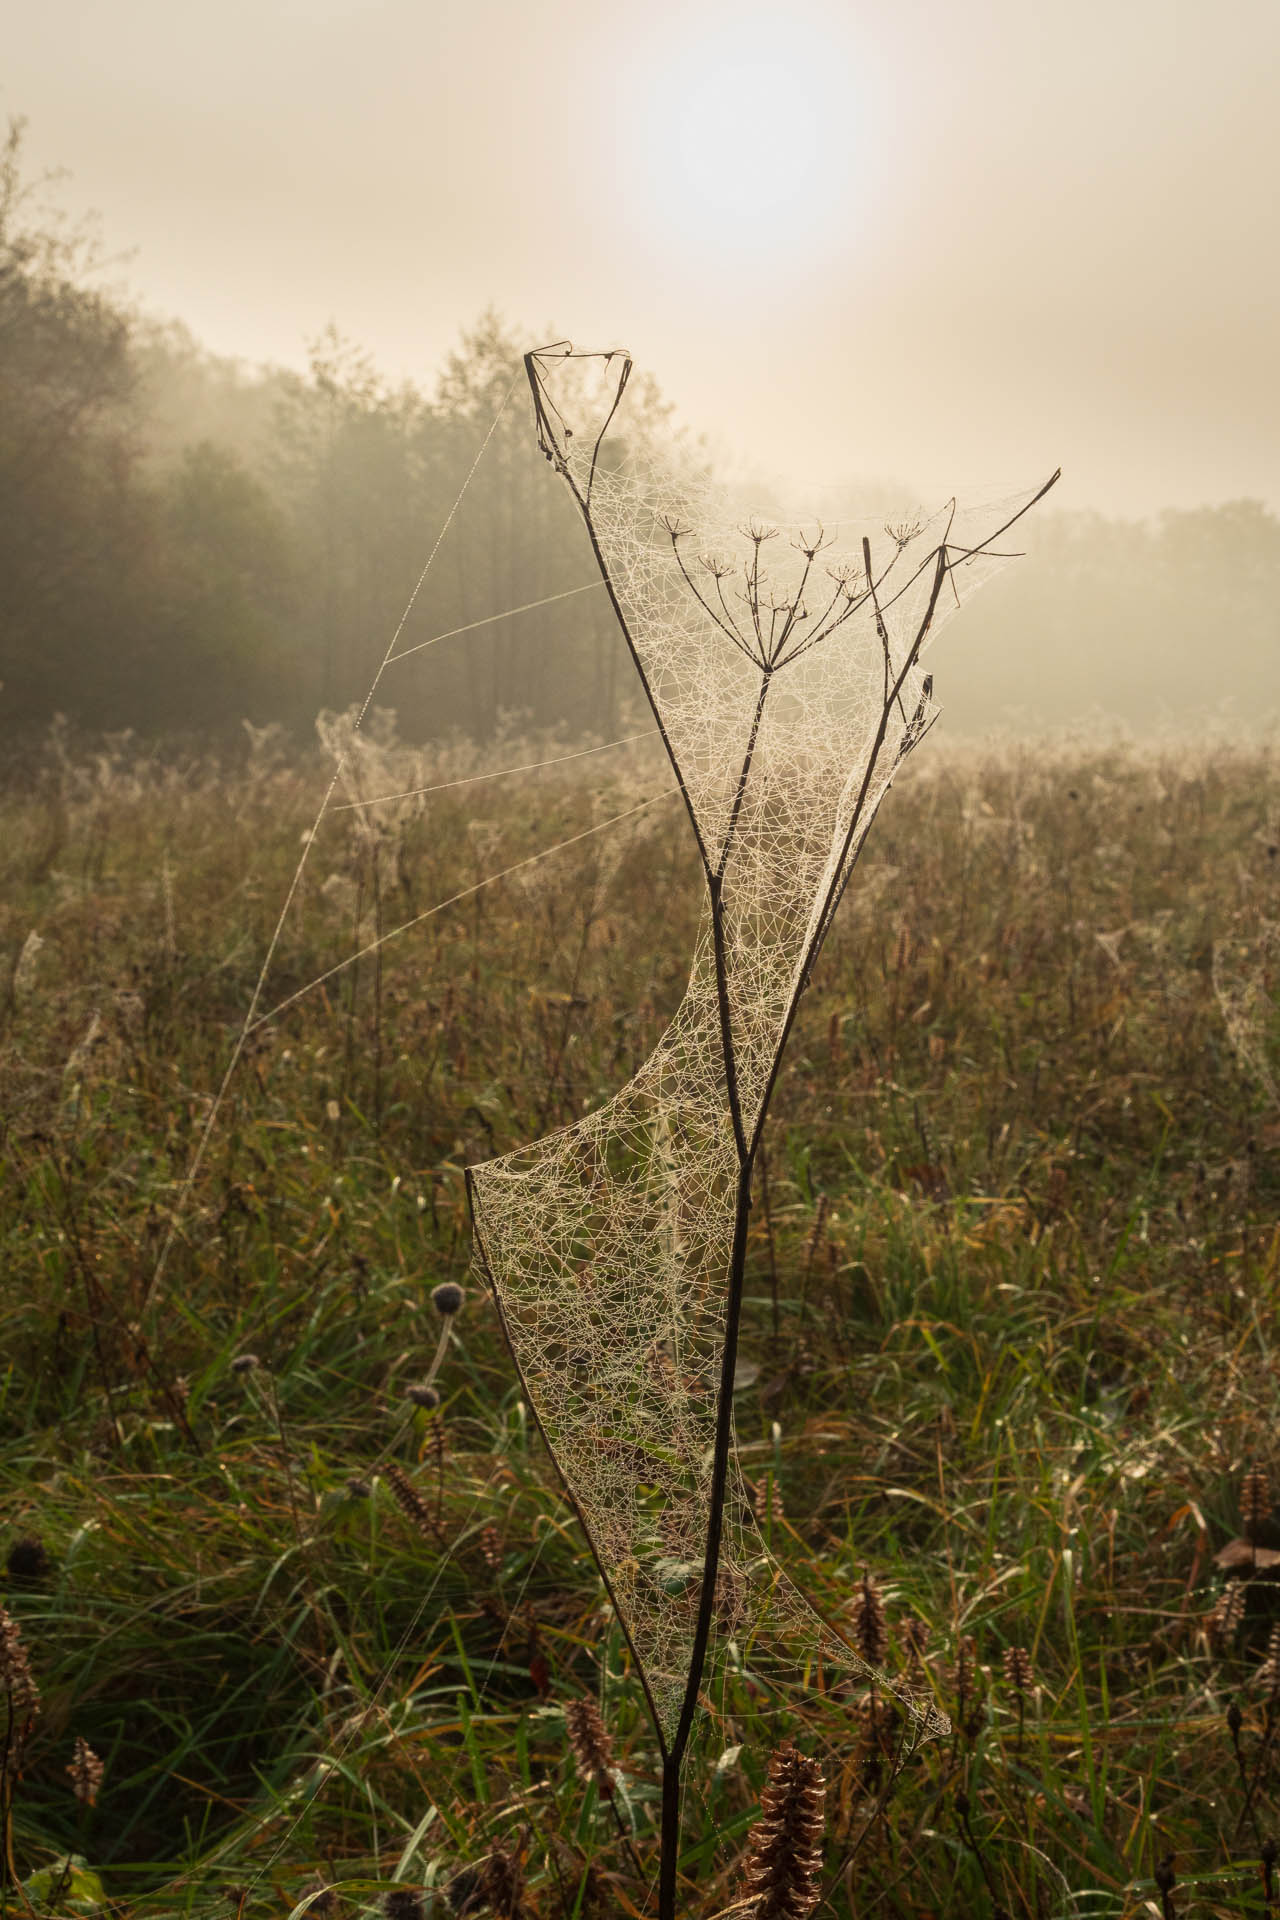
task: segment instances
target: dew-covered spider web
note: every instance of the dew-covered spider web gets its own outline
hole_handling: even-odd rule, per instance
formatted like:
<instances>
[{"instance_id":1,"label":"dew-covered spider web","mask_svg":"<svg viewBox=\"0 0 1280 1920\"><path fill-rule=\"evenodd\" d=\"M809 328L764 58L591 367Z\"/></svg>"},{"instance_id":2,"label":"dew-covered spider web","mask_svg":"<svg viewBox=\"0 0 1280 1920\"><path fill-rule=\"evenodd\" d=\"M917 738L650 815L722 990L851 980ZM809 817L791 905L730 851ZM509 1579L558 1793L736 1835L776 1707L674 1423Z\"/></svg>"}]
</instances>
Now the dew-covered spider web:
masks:
<instances>
[{"instance_id":1,"label":"dew-covered spider web","mask_svg":"<svg viewBox=\"0 0 1280 1920\"><path fill-rule=\"evenodd\" d=\"M661 456L607 432L622 407L631 361L556 347L527 357L541 447L574 496L672 762L701 858L707 895L686 993L663 1040L633 1079L600 1109L529 1147L469 1169L478 1261L490 1280L528 1397L602 1570L665 1745L687 1717L713 1495L718 1409L733 1380L725 1358L733 1274L739 1287L752 1162L789 1024L864 838L896 769L933 722L932 684L921 655L967 589L984 582L1008 554L1003 534L1042 492L876 531L744 517L688 457ZM750 1672L774 1648L815 1675L869 1669L806 1602L769 1553L731 1448L718 1569L706 1608L720 1652ZM943 1729L941 1715L880 1676L921 1734Z\"/></svg>"}]
</instances>

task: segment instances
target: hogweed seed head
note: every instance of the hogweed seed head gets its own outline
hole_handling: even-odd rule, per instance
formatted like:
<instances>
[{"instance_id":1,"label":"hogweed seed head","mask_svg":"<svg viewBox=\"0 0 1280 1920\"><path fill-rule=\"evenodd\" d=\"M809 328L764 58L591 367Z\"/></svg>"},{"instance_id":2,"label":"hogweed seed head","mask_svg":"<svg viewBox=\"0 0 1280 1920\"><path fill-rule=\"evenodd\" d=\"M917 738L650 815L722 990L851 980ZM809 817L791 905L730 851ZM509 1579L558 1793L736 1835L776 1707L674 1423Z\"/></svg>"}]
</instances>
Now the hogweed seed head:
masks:
<instances>
[{"instance_id":1,"label":"hogweed seed head","mask_svg":"<svg viewBox=\"0 0 1280 1920\"><path fill-rule=\"evenodd\" d=\"M825 1784L819 1764L788 1742L771 1755L760 1815L752 1829L745 1874L748 1893L756 1898L755 1920L806 1920L817 1903L822 1855Z\"/></svg>"},{"instance_id":2,"label":"hogweed seed head","mask_svg":"<svg viewBox=\"0 0 1280 1920\"><path fill-rule=\"evenodd\" d=\"M465 1302L465 1291L459 1284L447 1281L436 1286L431 1295L433 1305L442 1317L450 1317L459 1312Z\"/></svg>"},{"instance_id":3,"label":"hogweed seed head","mask_svg":"<svg viewBox=\"0 0 1280 1920\"><path fill-rule=\"evenodd\" d=\"M612 1799L614 1790L612 1745L597 1704L588 1698L569 1702L565 1709L566 1733L580 1774L583 1779L594 1783L601 1798Z\"/></svg>"}]
</instances>

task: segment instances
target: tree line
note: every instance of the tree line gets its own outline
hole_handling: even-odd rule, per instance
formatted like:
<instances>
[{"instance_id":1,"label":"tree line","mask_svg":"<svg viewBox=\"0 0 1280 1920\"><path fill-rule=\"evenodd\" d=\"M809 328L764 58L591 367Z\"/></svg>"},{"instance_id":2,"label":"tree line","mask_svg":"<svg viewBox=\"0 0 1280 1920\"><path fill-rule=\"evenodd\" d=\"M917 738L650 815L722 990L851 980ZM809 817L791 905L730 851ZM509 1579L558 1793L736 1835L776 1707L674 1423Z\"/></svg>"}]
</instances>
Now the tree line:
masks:
<instances>
[{"instance_id":1,"label":"tree line","mask_svg":"<svg viewBox=\"0 0 1280 1920\"><path fill-rule=\"evenodd\" d=\"M245 369L205 353L181 326L147 321L103 287L92 235L68 227L23 170L21 124L12 124L0 160L0 738L34 738L59 712L81 729L211 737L276 720L305 738L320 707L345 707L363 694L526 345L488 313L464 333L431 392L392 382L332 328L312 345L307 372ZM1261 502L1247 501L1130 524L1081 513L1045 514L1028 534L1035 564L1023 561L961 615L938 658L938 683L954 725L982 726L1013 705L1041 723L1100 706L1140 724L1166 712L1187 718L1234 692L1249 711L1274 700L1280 523ZM379 692L410 739L455 730L481 740L512 712L536 726L613 737L637 693L604 596L589 593L476 629L431 653L429 671L392 669ZM502 417L401 642L403 647L595 579L580 523L562 489L548 482L519 392ZM661 433L669 413L652 384L632 383L626 432Z\"/></svg>"}]
</instances>

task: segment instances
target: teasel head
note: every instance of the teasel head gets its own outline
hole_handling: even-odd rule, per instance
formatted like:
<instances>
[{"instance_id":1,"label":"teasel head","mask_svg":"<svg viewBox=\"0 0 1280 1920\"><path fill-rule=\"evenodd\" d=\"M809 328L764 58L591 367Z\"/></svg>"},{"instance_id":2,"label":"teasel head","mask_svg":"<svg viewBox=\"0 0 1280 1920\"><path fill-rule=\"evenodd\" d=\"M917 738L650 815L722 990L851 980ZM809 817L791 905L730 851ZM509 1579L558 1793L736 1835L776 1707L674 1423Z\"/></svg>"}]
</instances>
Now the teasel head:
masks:
<instances>
[{"instance_id":1,"label":"teasel head","mask_svg":"<svg viewBox=\"0 0 1280 1920\"><path fill-rule=\"evenodd\" d=\"M1243 1537L1251 1543L1256 1543L1261 1529L1270 1516L1272 1504L1269 1477L1265 1469L1255 1464L1245 1475L1241 1486L1240 1503Z\"/></svg>"},{"instance_id":2,"label":"teasel head","mask_svg":"<svg viewBox=\"0 0 1280 1920\"><path fill-rule=\"evenodd\" d=\"M89 1807L95 1806L104 1772L104 1764L81 1736L76 1736L73 1760L64 1770L71 1776L74 1794L78 1801Z\"/></svg>"},{"instance_id":3,"label":"teasel head","mask_svg":"<svg viewBox=\"0 0 1280 1920\"><path fill-rule=\"evenodd\" d=\"M565 1708L566 1732L581 1778L594 1783L601 1799L611 1799L614 1794L612 1745L600 1712L594 1701L586 1698L569 1702Z\"/></svg>"},{"instance_id":4,"label":"teasel head","mask_svg":"<svg viewBox=\"0 0 1280 1920\"><path fill-rule=\"evenodd\" d=\"M4 1607L0 1605L0 1692L7 1693L15 1727L27 1727L40 1712L40 1695L30 1669L28 1658L17 1623Z\"/></svg>"},{"instance_id":5,"label":"teasel head","mask_svg":"<svg viewBox=\"0 0 1280 1920\"><path fill-rule=\"evenodd\" d=\"M759 1818L752 1828L745 1872L747 1893L755 1899L754 1920L806 1920L817 1903L823 1846L825 1784L818 1762L800 1753L789 1741L771 1755Z\"/></svg>"},{"instance_id":6,"label":"teasel head","mask_svg":"<svg viewBox=\"0 0 1280 1920\"><path fill-rule=\"evenodd\" d=\"M889 1638L888 1624L884 1606L875 1577L865 1570L853 1602L852 1636L856 1647L863 1660L873 1667L881 1667L888 1652Z\"/></svg>"}]
</instances>

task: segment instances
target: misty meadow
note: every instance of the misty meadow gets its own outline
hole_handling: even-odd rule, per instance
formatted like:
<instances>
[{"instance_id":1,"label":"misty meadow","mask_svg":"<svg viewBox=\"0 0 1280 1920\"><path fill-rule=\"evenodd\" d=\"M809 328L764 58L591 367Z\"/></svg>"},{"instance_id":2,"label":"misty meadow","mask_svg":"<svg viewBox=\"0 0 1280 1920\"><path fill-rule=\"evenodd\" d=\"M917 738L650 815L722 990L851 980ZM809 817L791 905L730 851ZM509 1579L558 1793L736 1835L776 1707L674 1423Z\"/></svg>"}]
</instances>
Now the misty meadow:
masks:
<instances>
[{"instance_id":1,"label":"misty meadow","mask_svg":"<svg viewBox=\"0 0 1280 1920\"><path fill-rule=\"evenodd\" d=\"M670 1819L668 1757L617 1564L604 1564L589 1503L556 1475L496 1297L475 1261L466 1171L578 1127L650 1061L683 1004L705 877L581 521L541 457L519 368L528 341L490 312L466 330L431 392L388 380L335 330L316 340L308 371L244 370L100 290L90 243L53 218L11 137L0 188L0 1472L3 1476L0 1799L5 1913L495 1915L501 1920L655 1913L662 1867L682 1915L1262 1916L1279 1905L1280 1523L1273 1510L1280 1176L1280 768L1270 727L1280 522L1256 499L1128 523L1040 504L1008 568L928 656L947 721L888 793L801 998L744 1193L731 1524L783 1567L853 1659L771 1661L728 1590L711 1599L651 1450L615 1435L663 1621L719 1620ZM631 454L679 438L693 471L714 463L638 375L617 435ZM581 1396L609 1357L605 1317L553 1362ZM762 673L774 672L801 596L760 615ZM886 491L882 549L915 539Z\"/></svg>"}]
</instances>

